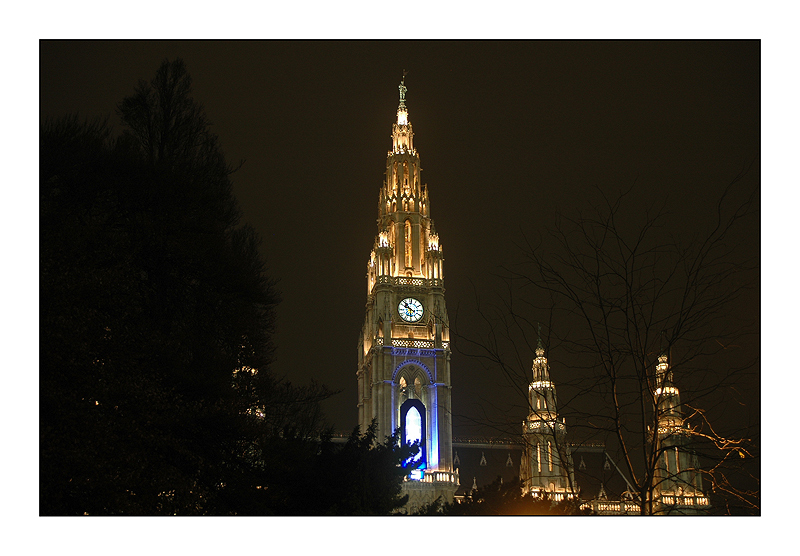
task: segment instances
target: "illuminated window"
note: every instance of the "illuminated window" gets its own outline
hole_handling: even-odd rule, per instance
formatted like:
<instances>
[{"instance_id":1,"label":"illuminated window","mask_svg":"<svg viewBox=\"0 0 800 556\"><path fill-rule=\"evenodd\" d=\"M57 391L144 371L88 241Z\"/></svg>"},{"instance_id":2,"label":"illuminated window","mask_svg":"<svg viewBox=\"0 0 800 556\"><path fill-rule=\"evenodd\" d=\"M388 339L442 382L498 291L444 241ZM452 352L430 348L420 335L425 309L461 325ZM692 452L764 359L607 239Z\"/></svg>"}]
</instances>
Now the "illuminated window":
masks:
<instances>
[{"instance_id":1,"label":"illuminated window","mask_svg":"<svg viewBox=\"0 0 800 556\"><path fill-rule=\"evenodd\" d=\"M548 450L548 467L549 471L553 471L553 465L552 448L551 443L549 440L547 444Z\"/></svg>"},{"instance_id":2,"label":"illuminated window","mask_svg":"<svg viewBox=\"0 0 800 556\"><path fill-rule=\"evenodd\" d=\"M422 440L421 436L422 432L421 421L421 416L417 408L412 406L406 414L406 426L405 430L406 442L410 443L419 442ZM419 458L419 454L414 458L414 462Z\"/></svg>"},{"instance_id":3,"label":"illuminated window","mask_svg":"<svg viewBox=\"0 0 800 556\"><path fill-rule=\"evenodd\" d=\"M541 472L541 465L540 450L540 446L537 442L536 447L536 452L537 470L540 474Z\"/></svg>"},{"instance_id":4,"label":"illuminated window","mask_svg":"<svg viewBox=\"0 0 800 556\"><path fill-rule=\"evenodd\" d=\"M400 406L400 425L402 437L402 442L405 444L419 442L420 448L419 452L410 460L404 463L404 467L414 464L413 466L419 469L426 469L426 425L425 420L426 412L424 404L420 400L414 399L408 399Z\"/></svg>"},{"instance_id":5,"label":"illuminated window","mask_svg":"<svg viewBox=\"0 0 800 556\"><path fill-rule=\"evenodd\" d=\"M406 220L404 225L405 229L405 267L412 267L412 233L411 224L410 220Z\"/></svg>"}]
</instances>

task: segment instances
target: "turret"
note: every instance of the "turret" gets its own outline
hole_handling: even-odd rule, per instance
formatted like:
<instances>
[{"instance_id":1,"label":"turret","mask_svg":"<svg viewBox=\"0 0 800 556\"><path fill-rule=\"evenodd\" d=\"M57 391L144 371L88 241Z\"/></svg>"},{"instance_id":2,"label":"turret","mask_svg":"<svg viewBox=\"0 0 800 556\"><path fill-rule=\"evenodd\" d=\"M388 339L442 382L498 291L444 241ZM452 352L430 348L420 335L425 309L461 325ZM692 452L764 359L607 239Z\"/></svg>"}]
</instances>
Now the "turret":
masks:
<instances>
[{"instance_id":1,"label":"turret","mask_svg":"<svg viewBox=\"0 0 800 556\"><path fill-rule=\"evenodd\" d=\"M657 460L654 495L654 499L658 513L696 513L706 510L709 504L708 498L702 493L702 480L697 457L689 448L691 431L684 422L681 406L680 392L673 382L673 375L667 354L663 352L659 355L654 375L653 395L656 412L656 454Z\"/></svg>"},{"instance_id":2,"label":"turret","mask_svg":"<svg viewBox=\"0 0 800 556\"><path fill-rule=\"evenodd\" d=\"M523 494L530 494L537 497L546 494L554 500L562 500L577 495L571 454L566 444L566 426L563 419L559 421L555 386L550 377L550 368L540 336L539 338L532 367L533 378L528 389L529 414L523 425L523 435L525 444L520 473L522 484Z\"/></svg>"}]
</instances>

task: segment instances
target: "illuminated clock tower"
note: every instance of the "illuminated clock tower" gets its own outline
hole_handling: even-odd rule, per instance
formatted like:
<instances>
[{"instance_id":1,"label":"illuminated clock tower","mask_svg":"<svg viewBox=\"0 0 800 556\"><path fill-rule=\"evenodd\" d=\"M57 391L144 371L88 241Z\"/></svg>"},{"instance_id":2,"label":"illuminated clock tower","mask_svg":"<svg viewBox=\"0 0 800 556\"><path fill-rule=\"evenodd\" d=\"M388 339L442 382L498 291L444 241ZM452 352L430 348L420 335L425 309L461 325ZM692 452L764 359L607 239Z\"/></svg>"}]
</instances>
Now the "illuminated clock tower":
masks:
<instances>
[{"instance_id":1,"label":"illuminated clock tower","mask_svg":"<svg viewBox=\"0 0 800 556\"><path fill-rule=\"evenodd\" d=\"M404 493L409 495L408 510L441 498L451 502L459 480L453 469L452 453L451 397L449 327L444 294L443 251L432 221L427 185L421 184L419 155L413 145L413 133L405 103L406 88L403 80L399 86L400 101L392 131L392 149L388 152L384 182L379 193L377 234L367 266L367 295L365 320L358 344L358 406L360 427L364 432L374 418L377 422L378 439L382 441L399 428L404 442L421 442L421 451L415 464L418 468L403 485Z\"/></svg>"}]
</instances>

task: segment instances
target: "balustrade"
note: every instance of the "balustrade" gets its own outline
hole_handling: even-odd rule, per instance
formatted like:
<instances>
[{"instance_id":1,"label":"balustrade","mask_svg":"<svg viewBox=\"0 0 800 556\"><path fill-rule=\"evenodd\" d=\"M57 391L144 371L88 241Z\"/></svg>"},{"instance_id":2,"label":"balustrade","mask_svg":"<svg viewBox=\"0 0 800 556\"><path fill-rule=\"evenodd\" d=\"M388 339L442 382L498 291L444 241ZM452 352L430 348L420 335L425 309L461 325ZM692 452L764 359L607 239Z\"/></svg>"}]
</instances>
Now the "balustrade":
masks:
<instances>
[{"instance_id":1,"label":"balustrade","mask_svg":"<svg viewBox=\"0 0 800 556\"><path fill-rule=\"evenodd\" d=\"M375 277L375 285L409 286L422 288L433 287L443 287L443 280L436 278L432 279L415 277L395 276L397 277L383 275Z\"/></svg>"},{"instance_id":2,"label":"balustrade","mask_svg":"<svg viewBox=\"0 0 800 556\"><path fill-rule=\"evenodd\" d=\"M442 483L459 484L459 479L457 473L442 471L432 471L430 472L425 472L421 479L414 479L406 478L405 481L415 481L425 483Z\"/></svg>"}]
</instances>

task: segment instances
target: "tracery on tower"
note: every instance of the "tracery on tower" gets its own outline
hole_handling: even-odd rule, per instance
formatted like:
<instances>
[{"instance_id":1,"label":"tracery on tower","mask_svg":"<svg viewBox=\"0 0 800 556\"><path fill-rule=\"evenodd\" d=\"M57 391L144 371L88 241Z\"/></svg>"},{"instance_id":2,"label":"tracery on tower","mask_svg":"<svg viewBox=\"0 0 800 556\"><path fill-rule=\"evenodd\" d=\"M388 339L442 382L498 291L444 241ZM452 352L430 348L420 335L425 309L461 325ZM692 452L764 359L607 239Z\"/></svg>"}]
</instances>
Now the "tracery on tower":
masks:
<instances>
[{"instance_id":1,"label":"tracery on tower","mask_svg":"<svg viewBox=\"0 0 800 556\"><path fill-rule=\"evenodd\" d=\"M385 173L379 190L377 232L367 264L367 298L365 320L358 346L359 422L363 430L375 419L378 423L378 438L389 436L399 427L404 441L418 440L423 450L413 464L417 467L403 487L409 495L409 506L431 502L439 496L451 501L458 482L458 475L452 461L449 322L444 297L444 262L442 244L431 219L428 189L420 180L421 167L406 103L406 88L404 78L399 87L400 97L395 120L392 125L391 148L387 154Z\"/></svg>"}]
</instances>

